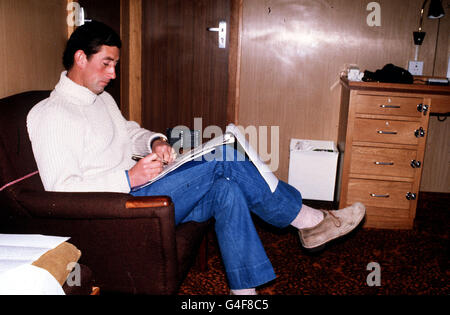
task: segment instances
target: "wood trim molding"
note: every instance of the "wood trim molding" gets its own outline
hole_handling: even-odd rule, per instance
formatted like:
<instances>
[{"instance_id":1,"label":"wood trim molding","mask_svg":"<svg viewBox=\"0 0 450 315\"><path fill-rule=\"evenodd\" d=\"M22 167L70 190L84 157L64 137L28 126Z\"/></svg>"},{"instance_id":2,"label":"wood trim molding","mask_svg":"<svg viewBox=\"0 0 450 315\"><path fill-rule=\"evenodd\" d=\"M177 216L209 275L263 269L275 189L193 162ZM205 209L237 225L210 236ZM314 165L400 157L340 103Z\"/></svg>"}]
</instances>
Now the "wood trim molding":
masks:
<instances>
[{"instance_id":1,"label":"wood trim molding","mask_svg":"<svg viewBox=\"0 0 450 315\"><path fill-rule=\"evenodd\" d=\"M69 39L74 30L75 30L76 26L70 26L67 22L67 39ZM78 0L66 0L66 10L67 8L69 3L74 2L78 2ZM68 11L65 12L68 14Z\"/></svg>"},{"instance_id":2,"label":"wood trim molding","mask_svg":"<svg viewBox=\"0 0 450 315\"><path fill-rule=\"evenodd\" d=\"M142 34L142 0L121 0L121 37L123 43L121 61L121 109L124 115L129 120L133 120L142 125Z\"/></svg>"},{"instance_id":3,"label":"wood trim molding","mask_svg":"<svg viewBox=\"0 0 450 315\"><path fill-rule=\"evenodd\" d=\"M122 46L120 58L120 108L123 116L128 120L130 116L129 111L129 72L129 25L130 21L129 14L129 1L121 0L120 3L120 37L122 41Z\"/></svg>"},{"instance_id":4,"label":"wood trim molding","mask_svg":"<svg viewBox=\"0 0 450 315\"><path fill-rule=\"evenodd\" d=\"M238 124L238 118L240 99L240 75L241 53L241 38L242 30L243 0L231 0L230 25L229 60L228 71L228 94L227 117L227 123L231 123Z\"/></svg>"}]
</instances>

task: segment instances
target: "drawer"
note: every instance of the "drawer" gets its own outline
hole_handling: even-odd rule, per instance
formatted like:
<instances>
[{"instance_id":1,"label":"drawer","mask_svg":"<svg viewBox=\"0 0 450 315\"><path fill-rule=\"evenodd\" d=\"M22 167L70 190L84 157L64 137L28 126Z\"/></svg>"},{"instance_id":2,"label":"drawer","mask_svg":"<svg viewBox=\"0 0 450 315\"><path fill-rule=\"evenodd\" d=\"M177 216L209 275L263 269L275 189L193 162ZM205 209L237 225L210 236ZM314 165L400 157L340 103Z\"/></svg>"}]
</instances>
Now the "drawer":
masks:
<instances>
[{"instance_id":1,"label":"drawer","mask_svg":"<svg viewBox=\"0 0 450 315\"><path fill-rule=\"evenodd\" d=\"M389 96L367 95L358 95L355 97L356 111L358 113L365 114L388 115L400 116L421 117L422 113L418 111L417 107L419 104L423 104L424 99L415 97L403 97Z\"/></svg>"},{"instance_id":2,"label":"drawer","mask_svg":"<svg viewBox=\"0 0 450 315\"><path fill-rule=\"evenodd\" d=\"M350 174L356 174L375 175L404 177L413 178L418 168L413 168L411 165L411 161L416 161L417 151L415 150L394 149L370 147L362 147L354 146L352 149L352 159L350 167Z\"/></svg>"},{"instance_id":3,"label":"drawer","mask_svg":"<svg viewBox=\"0 0 450 315\"><path fill-rule=\"evenodd\" d=\"M412 229L414 224L414 219L410 217L410 213L409 209L391 209L371 207L366 207L366 214L364 222L364 227L372 228L393 229Z\"/></svg>"},{"instance_id":4,"label":"drawer","mask_svg":"<svg viewBox=\"0 0 450 315\"><path fill-rule=\"evenodd\" d=\"M416 137L415 133L422 127L420 122L373 119L359 118L355 118L355 128L353 134L353 141L362 141L382 143L401 144L417 145L420 137Z\"/></svg>"},{"instance_id":5,"label":"drawer","mask_svg":"<svg viewBox=\"0 0 450 315\"><path fill-rule=\"evenodd\" d=\"M409 209L411 205L411 201L406 198L407 193L412 191L412 183L404 182L398 182L356 179L350 178L348 188L347 203L351 204L355 202L361 202L367 206L398 209Z\"/></svg>"}]
</instances>

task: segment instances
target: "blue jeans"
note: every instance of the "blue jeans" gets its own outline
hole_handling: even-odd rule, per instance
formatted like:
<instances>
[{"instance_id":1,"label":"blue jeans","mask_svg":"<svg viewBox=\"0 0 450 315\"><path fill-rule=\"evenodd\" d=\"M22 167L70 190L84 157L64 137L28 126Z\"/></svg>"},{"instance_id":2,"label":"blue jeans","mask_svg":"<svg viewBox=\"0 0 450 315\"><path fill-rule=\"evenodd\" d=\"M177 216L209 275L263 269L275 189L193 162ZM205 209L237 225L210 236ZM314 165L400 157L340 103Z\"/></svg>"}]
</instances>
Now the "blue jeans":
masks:
<instances>
[{"instance_id":1,"label":"blue jeans","mask_svg":"<svg viewBox=\"0 0 450 315\"><path fill-rule=\"evenodd\" d=\"M135 196L166 195L170 196L175 206L175 218L176 224L192 221L202 222L215 217L215 229L230 288L235 289L253 288L272 280L276 277L272 266L265 252L253 223L250 211L254 213L268 223L281 228L288 226L298 214L302 205L302 196L296 189L281 180L273 194L253 163L241 157L240 153L229 146L218 149L223 151L223 158L210 161L193 161L189 162L152 184L131 193Z\"/></svg>"}]
</instances>

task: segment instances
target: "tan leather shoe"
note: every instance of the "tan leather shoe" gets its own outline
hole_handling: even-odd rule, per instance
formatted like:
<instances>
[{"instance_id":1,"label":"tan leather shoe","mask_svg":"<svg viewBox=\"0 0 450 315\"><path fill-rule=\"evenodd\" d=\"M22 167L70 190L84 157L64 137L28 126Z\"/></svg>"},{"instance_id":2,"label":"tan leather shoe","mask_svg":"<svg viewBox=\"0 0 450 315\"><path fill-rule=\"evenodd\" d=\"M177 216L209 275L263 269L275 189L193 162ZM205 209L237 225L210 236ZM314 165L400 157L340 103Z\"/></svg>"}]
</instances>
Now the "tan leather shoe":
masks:
<instances>
[{"instance_id":1,"label":"tan leather shoe","mask_svg":"<svg viewBox=\"0 0 450 315\"><path fill-rule=\"evenodd\" d=\"M346 208L338 210L321 210L324 214L324 218L320 223L313 227L309 228L299 229L298 233L303 247L309 249L313 249L319 247L332 240L347 234L357 227L364 217L365 215L365 206L361 203L358 202Z\"/></svg>"}]
</instances>

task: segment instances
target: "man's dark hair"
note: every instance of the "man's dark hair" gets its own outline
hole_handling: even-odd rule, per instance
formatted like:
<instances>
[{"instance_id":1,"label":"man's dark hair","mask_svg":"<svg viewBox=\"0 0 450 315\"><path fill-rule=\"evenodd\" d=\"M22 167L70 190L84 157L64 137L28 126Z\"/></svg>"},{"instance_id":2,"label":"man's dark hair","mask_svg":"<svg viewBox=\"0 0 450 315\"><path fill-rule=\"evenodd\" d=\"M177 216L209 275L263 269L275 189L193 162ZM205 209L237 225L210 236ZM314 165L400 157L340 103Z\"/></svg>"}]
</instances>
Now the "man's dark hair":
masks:
<instances>
[{"instance_id":1,"label":"man's dark hair","mask_svg":"<svg viewBox=\"0 0 450 315\"><path fill-rule=\"evenodd\" d=\"M73 32L68 41L63 56L63 64L66 70L69 70L74 65L74 55L76 51L83 50L88 58L99 51L102 45L116 47L120 49L122 44L119 35L111 28L102 22L92 21L85 24L79 27Z\"/></svg>"}]
</instances>

